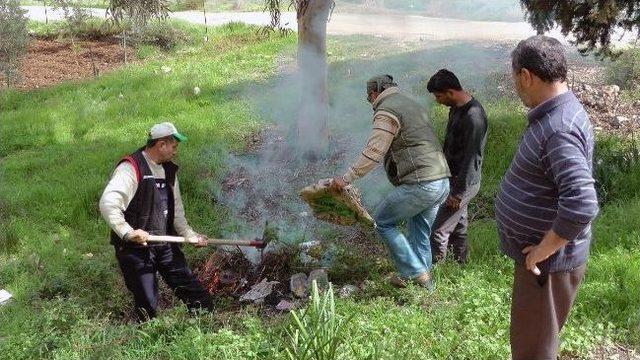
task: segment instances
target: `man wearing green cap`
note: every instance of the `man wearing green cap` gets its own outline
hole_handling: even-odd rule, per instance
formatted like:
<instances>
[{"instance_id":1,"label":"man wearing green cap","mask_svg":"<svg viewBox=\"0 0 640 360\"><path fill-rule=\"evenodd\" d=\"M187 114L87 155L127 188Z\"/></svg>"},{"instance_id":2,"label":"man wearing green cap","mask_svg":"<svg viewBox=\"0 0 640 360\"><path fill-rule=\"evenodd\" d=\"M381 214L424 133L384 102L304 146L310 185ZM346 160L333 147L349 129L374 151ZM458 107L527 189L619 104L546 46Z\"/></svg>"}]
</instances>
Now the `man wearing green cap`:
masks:
<instances>
[{"instance_id":1,"label":"man wearing green cap","mask_svg":"<svg viewBox=\"0 0 640 360\"><path fill-rule=\"evenodd\" d=\"M392 284L405 287L407 279L430 289L433 285L430 272L432 264L430 241L431 229L439 207L446 200L449 190L449 169L440 144L432 128L424 107L400 91L390 75L379 75L367 81L367 98L373 107L373 128L366 145L356 160L343 176L334 177L333 188L342 188L373 170L378 165L382 163L389 180L395 187L380 203L374 216L377 231L387 245L400 275L392 277ZM401 222L406 222L408 233L406 237L398 228Z\"/></svg>"},{"instance_id":2,"label":"man wearing green cap","mask_svg":"<svg viewBox=\"0 0 640 360\"><path fill-rule=\"evenodd\" d=\"M160 274L168 285L190 310L201 309L212 310L212 303L209 295L192 273L178 244L159 243L147 244L149 235L172 235L198 239L196 246L206 246L206 237L198 234L191 229L186 220L177 177L178 166L172 162L177 152L178 144L186 139L169 121L154 125L150 130L146 145L121 160L114 171L111 178L100 199L100 212L111 228L111 243L115 248L115 253L127 287L134 297L136 315L141 322L156 316L158 290L156 272Z\"/></svg>"}]
</instances>

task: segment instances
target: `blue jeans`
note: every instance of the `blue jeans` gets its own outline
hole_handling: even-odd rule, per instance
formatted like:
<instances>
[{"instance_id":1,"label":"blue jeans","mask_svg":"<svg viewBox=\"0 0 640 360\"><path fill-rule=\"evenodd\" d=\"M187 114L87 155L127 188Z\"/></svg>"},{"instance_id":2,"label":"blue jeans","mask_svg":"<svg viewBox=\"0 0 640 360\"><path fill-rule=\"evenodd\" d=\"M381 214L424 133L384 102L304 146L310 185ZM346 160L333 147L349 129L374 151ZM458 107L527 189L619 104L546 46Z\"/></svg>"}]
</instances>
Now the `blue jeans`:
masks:
<instances>
[{"instance_id":1,"label":"blue jeans","mask_svg":"<svg viewBox=\"0 0 640 360\"><path fill-rule=\"evenodd\" d=\"M430 237L433 223L437 214L439 206L445 201L449 191L449 178L413 184L403 184L393 189L379 204L374 217L377 225L376 229L388 247L400 275L404 278L412 278L430 270L432 265L432 259L430 243ZM397 228L402 220L406 221L408 233L407 237Z\"/></svg>"}]
</instances>

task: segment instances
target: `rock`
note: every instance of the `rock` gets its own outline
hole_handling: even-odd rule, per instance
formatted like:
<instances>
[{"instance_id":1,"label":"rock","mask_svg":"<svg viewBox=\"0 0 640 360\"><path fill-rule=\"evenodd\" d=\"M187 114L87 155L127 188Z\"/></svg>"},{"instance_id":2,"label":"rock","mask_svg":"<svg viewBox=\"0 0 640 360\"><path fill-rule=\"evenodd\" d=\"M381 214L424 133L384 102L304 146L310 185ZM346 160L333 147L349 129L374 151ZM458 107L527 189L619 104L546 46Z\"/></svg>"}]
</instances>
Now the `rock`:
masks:
<instances>
[{"instance_id":1,"label":"rock","mask_svg":"<svg viewBox=\"0 0 640 360\"><path fill-rule=\"evenodd\" d=\"M193 88L193 94L197 96L197 94L198 96L201 92L200 88L196 86L196 87Z\"/></svg>"},{"instance_id":2,"label":"rock","mask_svg":"<svg viewBox=\"0 0 640 360\"><path fill-rule=\"evenodd\" d=\"M321 245L321 242L316 240L315 241L311 241L300 243L299 246L301 250L308 250L310 249Z\"/></svg>"},{"instance_id":3,"label":"rock","mask_svg":"<svg viewBox=\"0 0 640 360\"><path fill-rule=\"evenodd\" d=\"M9 301L13 296L7 291L3 289L1 289L0 292L0 305L3 305Z\"/></svg>"},{"instance_id":4,"label":"rock","mask_svg":"<svg viewBox=\"0 0 640 360\"><path fill-rule=\"evenodd\" d=\"M327 273L325 269L316 269L311 272L308 278L308 285L310 289L314 280L316 282L319 290L323 290L328 288L329 282Z\"/></svg>"},{"instance_id":5,"label":"rock","mask_svg":"<svg viewBox=\"0 0 640 360\"><path fill-rule=\"evenodd\" d=\"M337 246L334 244L329 244L323 252L319 260L319 262L320 266L324 268L329 268L334 265L338 250Z\"/></svg>"},{"instance_id":6,"label":"rock","mask_svg":"<svg viewBox=\"0 0 640 360\"><path fill-rule=\"evenodd\" d=\"M299 258L302 265L308 265L317 262L317 259L314 258L308 254L304 252L302 252L299 254Z\"/></svg>"},{"instance_id":7,"label":"rock","mask_svg":"<svg viewBox=\"0 0 640 360\"><path fill-rule=\"evenodd\" d=\"M359 290L357 286L351 285L344 285L339 291L339 297L342 298L347 298L351 296L356 292Z\"/></svg>"},{"instance_id":8,"label":"rock","mask_svg":"<svg viewBox=\"0 0 640 360\"><path fill-rule=\"evenodd\" d=\"M294 309L295 308L295 304L286 300L282 300L276 305L276 309L280 311L290 311Z\"/></svg>"},{"instance_id":9,"label":"rock","mask_svg":"<svg viewBox=\"0 0 640 360\"><path fill-rule=\"evenodd\" d=\"M307 293L308 283L308 279L306 274L302 273L298 273L291 276L290 281L290 290L296 297L301 298L305 297Z\"/></svg>"},{"instance_id":10,"label":"rock","mask_svg":"<svg viewBox=\"0 0 640 360\"><path fill-rule=\"evenodd\" d=\"M273 290L274 285L280 283L276 281L267 281L267 279L263 279L260 283L253 285L249 291L240 297L240 301L248 301L258 303L262 302Z\"/></svg>"},{"instance_id":11,"label":"rock","mask_svg":"<svg viewBox=\"0 0 640 360\"><path fill-rule=\"evenodd\" d=\"M603 88L602 89L605 94L616 95L618 94L620 90L619 86L615 85L612 85L608 86L603 86Z\"/></svg>"},{"instance_id":12,"label":"rock","mask_svg":"<svg viewBox=\"0 0 640 360\"><path fill-rule=\"evenodd\" d=\"M612 117L610 121L611 125L617 128L623 125L624 124L629 122L629 118L625 116L618 115L616 116Z\"/></svg>"}]
</instances>

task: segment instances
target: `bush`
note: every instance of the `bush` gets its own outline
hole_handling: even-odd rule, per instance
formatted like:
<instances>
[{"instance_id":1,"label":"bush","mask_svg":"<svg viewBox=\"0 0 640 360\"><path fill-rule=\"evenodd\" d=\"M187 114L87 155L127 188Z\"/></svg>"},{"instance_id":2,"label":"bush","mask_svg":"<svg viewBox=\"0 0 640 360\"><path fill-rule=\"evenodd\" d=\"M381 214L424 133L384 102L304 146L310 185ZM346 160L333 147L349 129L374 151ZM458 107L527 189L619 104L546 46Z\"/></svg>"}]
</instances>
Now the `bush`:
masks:
<instances>
[{"instance_id":1,"label":"bush","mask_svg":"<svg viewBox=\"0 0 640 360\"><path fill-rule=\"evenodd\" d=\"M144 44L157 46L165 50L171 49L180 44L189 41L189 36L184 31L171 25L171 24L164 21L158 21L147 24L138 32L133 34L132 37L133 41L139 44Z\"/></svg>"},{"instance_id":2,"label":"bush","mask_svg":"<svg viewBox=\"0 0 640 360\"><path fill-rule=\"evenodd\" d=\"M25 51L28 40L27 25L27 20L24 15L26 11L21 9L18 0L0 0L0 40L0 71L4 76L8 87L18 81L18 70L21 58Z\"/></svg>"},{"instance_id":3,"label":"bush","mask_svg":"<svg viewBox=\"0 0 640 360\"><path fill-rule=\"evenodd\" d=\"M630 90L635 90L640 88L640 48L632 47L625 51L616 59L609 64L607 71L607 75L609 82L618 85L621 89Z\"/></svg>"},{"instance_id":4,"label":"bush","mask_svg":"<svg viewBox=\"0 0 640 360\"><path fill-rule=\"evenodd\" d=\"M97 40L121 34L123 30L122 25L96 18L91 18L73 30L73 33L70 32L70 27L67 22L63 21L49 22L49 24L34 22L29 24L31 35L36 38L49 40L59 38L67 38L73 36L79 39Z\"/></svg>"},{"instance_id":5,"label":"bush","mask_svg":"<svg viewBox=\"0 0 640 360\"><path fill-rule=\"evenodd\" d=\"M640 174L640 144L635 138L629 139L622 139L615 137L607 137L597 140L594 155L594 173L596 180L596 187L599 199L602 204L608 203L614 200L628 200L640 195L640 179L637 174Z\"/></svg>"}]
</instances>

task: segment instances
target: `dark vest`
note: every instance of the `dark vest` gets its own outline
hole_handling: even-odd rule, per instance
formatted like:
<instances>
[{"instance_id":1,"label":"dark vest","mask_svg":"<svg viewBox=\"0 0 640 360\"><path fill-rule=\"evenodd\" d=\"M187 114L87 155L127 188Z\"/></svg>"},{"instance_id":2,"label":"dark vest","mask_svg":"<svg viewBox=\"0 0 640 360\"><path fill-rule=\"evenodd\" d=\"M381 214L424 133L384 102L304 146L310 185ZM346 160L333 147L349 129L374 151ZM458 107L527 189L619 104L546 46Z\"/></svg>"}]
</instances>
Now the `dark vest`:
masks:
<instances>
[{"instance_id":1,"label":"dark vest","mask_svg":"<svg viewBox=\"0 0 640 360\"><path fill-rule=\"evenodd\" d=\"M165 172L166 190L159 190L156 181L147 162L142 153L143 147L130 155L123 158L118 165L125 161L129 162L135 168L138 184L138 186L135 194L127 208L124 212L124 217L126 222L135 229L142 229L153 235L177 235L173 225L174 223L174 207L173 184L174 186L178 166L172 162L162 163ZM124 246L135 247L142 246L122 240L113 230L111 233L111 244L118 246ZM161 191L166 191L167 196L165 200ZM164 206L166 200L166 205L167 215L164 214Z\"/></svg>"},{"instance_id":2,"label":"dark vest","mask_svg":"<svg viewBox=\"0 0 640 360\"><path fill-rule=\"evenodd\" d=\"M384 165L389 181L395 186L403 184L412 184L446 178L450 176L449 169L439 141L433 130L424 108L411 98L400 93L394 93L386 96L375 106L374 111L384 110L395 115L400 123L400 129L393 141L384 159Z\"/></svg>"}]
</instances>

